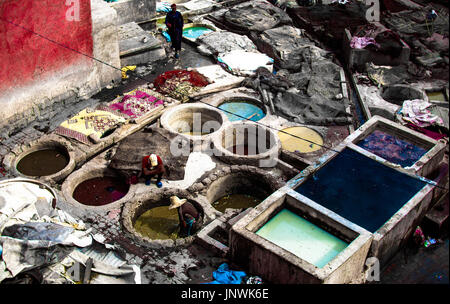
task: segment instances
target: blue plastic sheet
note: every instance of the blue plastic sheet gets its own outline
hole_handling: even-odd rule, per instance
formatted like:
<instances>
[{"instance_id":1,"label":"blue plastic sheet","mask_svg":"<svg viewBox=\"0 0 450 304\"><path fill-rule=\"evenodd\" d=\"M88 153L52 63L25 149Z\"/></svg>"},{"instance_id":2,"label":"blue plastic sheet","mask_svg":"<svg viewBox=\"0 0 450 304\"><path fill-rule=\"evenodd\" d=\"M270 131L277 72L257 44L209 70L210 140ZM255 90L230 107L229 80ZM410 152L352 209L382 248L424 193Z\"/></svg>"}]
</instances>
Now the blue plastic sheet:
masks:
<instances>
[{"instance_id":1,"label":"blue plastic sheet","mask_svg":"<svg viewBox=\"0 0 450 304\"><path fill-rule=\"evenodd\" d=\"M162 34L165 38L167 42L171 42L171 40L170 36L167 31L163 31Z\"/></svg>"},{"instance_id":2,"label":"blue plastic sheet","mask_svg":"<svg viewBox=\"0 0 450 304\"><path fill-rule=\"evenodd\" d=\"M156 11L159 12L167 12L171 11L171 3L165 2L157 2L156 5Z\"/></svg>"},{"instance_id":3,"label":"blue plastic sheet","mask_svg":"<svg viewBox=\"0 0 450 304\"><path fill-rule=\"evenodd\" d=\"M240 284L242 283L244 278L247 276L245 272L241 271L234 271L229 269L229 265L226 263L224 263L219 266L217 270L213 272L214 281L206 283L207 284Z\"/></svg>"}]
</instances>

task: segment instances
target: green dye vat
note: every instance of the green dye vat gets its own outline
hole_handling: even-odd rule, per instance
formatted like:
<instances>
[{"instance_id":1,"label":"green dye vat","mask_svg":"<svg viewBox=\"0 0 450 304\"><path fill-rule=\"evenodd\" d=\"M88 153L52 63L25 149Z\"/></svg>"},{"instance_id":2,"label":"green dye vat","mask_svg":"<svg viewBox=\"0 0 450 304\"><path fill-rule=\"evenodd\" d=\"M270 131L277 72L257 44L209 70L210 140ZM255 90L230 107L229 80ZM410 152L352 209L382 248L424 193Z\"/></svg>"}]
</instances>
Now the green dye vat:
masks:
<instances>
[{"instance_id":1,"label":"green dye vat","mask_svg":"<svg viewBox=\"0 0 450 304\"><path fill-rule=\"evenodd\" d=\"M208 33L214 31L210 29L205 27L191 27L183 29L183 36L187 38L196 39L202 35L206 33Z\"/></svg>"},{"instance_id":2,"label":"green dye vat","mask_svg":"<svg viewBox=\"0 0 450 304\"><path fill-rule=\"evenodd\" d=\"M217 202L212 203L212 206L217 210L221 212L224 212L227 208L236 209L240 209L244 208L244 209L252 207L255 207L262 201L250 195L238 194L232 194L223 197L216 201Z\"/></svg>"},{"instance_id":3,"label":"green dye vat","mask_svg":"<svg viewBox=\"0 0 450 304\"><path fill-rule=\"evenodd\" d=\"M256 234L287 250L308 262L320 268L324 266L348 246L348 244L292 212L286 209L283 209L256 232Z\"/></svg>"},{"instance_id":4,"label":"green dye vat","mask_svg":"<svg viewBox=\"0 0 450 304\"><path fill-rule=\"evenodd\" d=\"M177 209L168 210L168 206L159 206L151 209L145 212L140 216L137 219L134 225L135 230L141 234L151 239L174 239L178 238L178 230L179 221L178 216Z\"/></svg>"},{"instance_id":5,"label":"green dye vat","mask_svg":"<svg viewBox=\"0 0 450 304\"><path fill-rule=\"evenodd\" d=\"M429 100L437 101L441 101L443 102L447 101L447 100L443 92L441 91L438 91L434 92L427 92L427 97L428 95Z\"/></svg>"}]
</instances>

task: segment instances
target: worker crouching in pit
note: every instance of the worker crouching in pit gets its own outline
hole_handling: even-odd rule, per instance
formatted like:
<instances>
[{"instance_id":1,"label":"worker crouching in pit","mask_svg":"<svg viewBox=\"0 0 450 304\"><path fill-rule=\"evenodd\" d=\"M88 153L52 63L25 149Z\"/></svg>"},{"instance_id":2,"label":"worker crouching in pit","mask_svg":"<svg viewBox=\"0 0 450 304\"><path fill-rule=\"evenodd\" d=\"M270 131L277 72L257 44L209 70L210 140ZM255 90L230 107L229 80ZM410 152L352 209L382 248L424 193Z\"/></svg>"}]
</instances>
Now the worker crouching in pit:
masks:
<instances>
[{"instance_id":1,"label":"worker crouching in pit","mask_svg":"<svg viewBox=\"0 0 450 304\"><path fill-rule=\"evenodd\" d=\"M170 197L171 204L168 209L178 208L178 215L180 223L180 229L179 236L184 237L190 236L194 234L200 229L203 221L203 216L201 212L191 203L186 200L188 199L181 199L176 196Z\"/></svg>"},{"instance_id":2,"label":"worker crouching in pit","mask_svg":"<svg viewBox=\"0 0 450 304\"><path fill-rule=\"evenodd\" d=\"M144 156L142 160L142 170L140 174L145 180L145 185L150 185L151 181L152 178L156 176L157 178L156 185L159 189L163 186L161 181L162 177L165 172L165 170L164 165L162 160L159 156L155 154L151 154L151 155Z\"/></svg>"}]
</instances>

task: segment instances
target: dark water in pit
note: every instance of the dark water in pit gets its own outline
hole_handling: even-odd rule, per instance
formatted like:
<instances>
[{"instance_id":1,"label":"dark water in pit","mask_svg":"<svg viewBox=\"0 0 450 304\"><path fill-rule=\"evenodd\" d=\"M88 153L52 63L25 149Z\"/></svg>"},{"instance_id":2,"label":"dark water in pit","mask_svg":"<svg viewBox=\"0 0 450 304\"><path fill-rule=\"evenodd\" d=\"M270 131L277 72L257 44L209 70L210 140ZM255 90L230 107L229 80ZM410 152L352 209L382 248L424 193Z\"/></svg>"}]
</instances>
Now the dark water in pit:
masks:
<instances>
[{"instance_id":1,"label":"dark water in pit","mask_svg":"<svg viewBox=\"0 0 450 304\"><path fill-rule=\"evenodd\" d=\"M239 194L232 194L223 197L216 201L217 202L212 203L212 206L217 210L221 212L224 212L226 208L239 209L245 208L256 207L260 202L261 204L261 200L249 195Z\"/></svg>"},{"instance_id":2,"label":"dark water in pit","mask_svg":"<svg viewBox=\"0 0 450 304\"><path fill-rule=\"evenodd\" d=\"M379 130L375 130L364 139L360 141L357 145L374 154L383 158L388 161L404 167L412 166L416 162L428 151L407 141Z\"/></svg>"},{"instance_id":3,"label":"dark water in pit","mask_svg":"<svg viewBox=\"0 0 450 304\"><path fill-rule=\"evenodd\" d=\"M173 209L169 210L168 205L166 206L155 207L148 210L138 217L133 227L141 234L151 239L174 239L178 238L178 234L179 230L178 228L179 222L177 209Z\"/></svg>"},{"instance_id":4,"label":"dark water in pit","mask_svg":"<svg viewBox=\"0 0 450 304\"><path fill-rule=\"evenodd\" d=\"M17 170L23 174L30 176L46 176L54 174L64 169L69 162L69 156L64 152L60 150L56 149L45 149L37 151L31 153L22 158L17 165Z\"/></svg>"},{"instance_id":5,"label":"dark water in pit","mask_svg":"<svg viewBox=\"0 0 450 304\"><path fill-rule=\"evenodd\" d=\"M259 150L258 147L253 146L249 146L245 144L246 145L235 145L231 147L230 146L227 150L233 153L233 154L244 155L254 155L259 154Z\"/></svg>"},{"instance_id":6,"label":"dark water in pit","mask_svg":"<svg viewBox=\"0 0 450 304\"><path fill-rule=\"evenodd\" d=\"M73 198L79 202L85 205L96 206L100 206L105 205L111 203L120 199L128 193L129 187L122 179L114 177L104 176L106 177L98 177L84 181L77 186L73 194Z\"/></svg>"},{"instance_id":7,"label":"dark water in pit","mask_svg":"<svg viewBox=\"0 0 450 304\"><path fill-rule=\"evenodd\" d=\"M427 184L422 181L401 173L350 149L345 149L294 190L354 223L374 233L420 190Z\"/></svg>"}]
</instances>

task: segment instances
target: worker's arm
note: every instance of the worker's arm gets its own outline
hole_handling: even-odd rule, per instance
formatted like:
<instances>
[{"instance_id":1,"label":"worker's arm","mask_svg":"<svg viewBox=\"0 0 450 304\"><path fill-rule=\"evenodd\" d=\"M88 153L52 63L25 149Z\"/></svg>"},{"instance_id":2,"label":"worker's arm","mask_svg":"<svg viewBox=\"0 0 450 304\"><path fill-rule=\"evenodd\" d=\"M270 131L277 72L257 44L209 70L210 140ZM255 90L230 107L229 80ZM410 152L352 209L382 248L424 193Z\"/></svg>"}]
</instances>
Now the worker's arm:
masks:
<instances>
[{"instance_id":1,"label":"worker's arm","mask_svg":"<svg viewBox=\"0 0 450 304\"><path fill-rule=\"evenodd\" d=\"M167 14L165 19L165 23L168 28L171 28L172 24L171 23L171 19L170 21L171 17L170 19L169 14Z\"/></svg>"},{"instance_id":2,"label":"worker's arm","mask_svg":"<svg viewBox=\"0 0 450 304\"><path fill-rule=\"evenodd\" d=\"M178 212L180 224L182 225L182 227L186 228L186 221L185 221L183 216L182 209L181 207L178 207Z\"/></svg>"},{"instance_id":3,"label":"worker's arm","mask_svg":"<svg viewBox=\"0 0 450 304\"><path fill-rule=\"evenodd\" d=\"M144 169L142 170L144 175L149 175L154 174L151 172L155 170L150 170L146 168L142 168Z\"/></svg>"},{"instance_id":4,"label":"worker's arm","mask_svg":"<svg viewBox=\"0 0 450 304\"><path fill-rule=\"evenodd\" d=\"M147 175L152 175L162 173L164 169L163 164L162 162L158 162L158 164L156 168L152 170L144 169L144 173ZM147 172L149 173L146 173Z\"/></svg>"},{"instance_id":5,"label":"worker's arm","mask_svg":"<svg viewBox=\"0 0 450 304\"><path fill-rule=\"evenodd\" d=\"M141 166L142 168L141 173L144 173L143 174L144 175L149 175L149 171L147 167L148 162L149 158L150 157L145 156L144 158L143 156L142 162L142 166ZM142 174L139 174L141 175L142 175Z\"/></svg>"}]
</instances>

